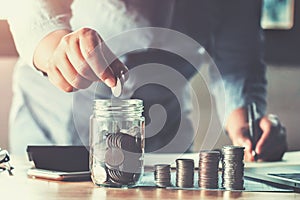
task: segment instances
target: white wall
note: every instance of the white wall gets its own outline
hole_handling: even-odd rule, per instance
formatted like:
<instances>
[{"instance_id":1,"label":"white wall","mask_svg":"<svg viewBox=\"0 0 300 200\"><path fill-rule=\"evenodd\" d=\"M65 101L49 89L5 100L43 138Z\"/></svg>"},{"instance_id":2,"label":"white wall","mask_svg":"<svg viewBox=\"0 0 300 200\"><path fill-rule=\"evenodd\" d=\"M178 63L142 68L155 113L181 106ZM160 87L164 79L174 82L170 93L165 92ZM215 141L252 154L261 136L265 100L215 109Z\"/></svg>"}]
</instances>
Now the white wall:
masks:
<instances>
[{"instance_id":1,"label":"white wall","mask_svg":"<svg viewBox=\"0 0 300 200\"><path fill-rule=\"evenodd\" d=\"M300 150L300 102L300 66L295 67L269 67L268 74L269 85L268 88L269 93L268 100L268 111L272 113L278 114L282 122L287 128L288 144L289 150Z\"/></svg>"},{"instance_id":2,"label":"white wall","mask_svg":"<svg viewBox=\"0 0 300 200\"><path fill-rule=\"evenodd\" d=\"M8 123L9 111L11 103L12 95L12 76L13 68L17 59L16 57L0 57L0 147L3 148L7 148L8 146Z\"/></svg>"}]
</instances>

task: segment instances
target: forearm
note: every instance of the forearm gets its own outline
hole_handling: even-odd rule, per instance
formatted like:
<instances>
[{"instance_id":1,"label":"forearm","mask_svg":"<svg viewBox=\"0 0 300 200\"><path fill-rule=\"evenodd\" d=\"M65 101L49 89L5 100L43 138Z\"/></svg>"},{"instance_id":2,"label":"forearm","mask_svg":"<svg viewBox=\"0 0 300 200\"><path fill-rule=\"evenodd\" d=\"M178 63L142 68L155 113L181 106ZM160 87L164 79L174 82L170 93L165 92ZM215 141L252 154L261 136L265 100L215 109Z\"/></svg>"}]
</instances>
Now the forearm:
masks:
<instances>
[{"instance_id":1,"label":"forearm","mask_svg":"<svg viewBox=\"0 0 300 200\"><path fill-rule=\"evenodd\" d=\"M221 20L218 24L218 31L214 33L214 44L213 48L214 52L214 60L220 72L222 79L218 79L213 70L210 71L212 91L216 98L219 114L222 121L225 120L225 125L230 115L237 109L247 106L249 103L256 102L258 111L261 115L264 115L266 107L266 87L267 83L265 75L266 73L266 67L262 60L263 58L263 44L260 23L260 6L261 2L256 0L244 2L238 1L229 1L232 3L222 9L223 12L219 14ZM234 16L239 16L238 18Z\"/></svg>"},{"instance_id":2,"label":"forearm","mask_svg":"<svg viewBox=\"0 0 300 200\"><path fill-rule=\"evenodd\" d=\"M46 73L47 71L47 66L49 59L53 54L56 48L60 42L62 38L66 35L72 31L65 29L61 30L57 30L49 34L39 42L34 52L33 59L34 66L39 70Z\"/></svg>"},{"instance_id":3,"label":"forearm","mask_svg":"<svg viewBox=\"0 0 300 200\"><path fill-rule=\"evenodd\" d=\"M240 133L247 132L248 128L247 117L247 113L246 108L242 107L236 109L231 112L227 119L225 128L231 140L234 141L235 137Z\"/></svg>"}]
</instances>

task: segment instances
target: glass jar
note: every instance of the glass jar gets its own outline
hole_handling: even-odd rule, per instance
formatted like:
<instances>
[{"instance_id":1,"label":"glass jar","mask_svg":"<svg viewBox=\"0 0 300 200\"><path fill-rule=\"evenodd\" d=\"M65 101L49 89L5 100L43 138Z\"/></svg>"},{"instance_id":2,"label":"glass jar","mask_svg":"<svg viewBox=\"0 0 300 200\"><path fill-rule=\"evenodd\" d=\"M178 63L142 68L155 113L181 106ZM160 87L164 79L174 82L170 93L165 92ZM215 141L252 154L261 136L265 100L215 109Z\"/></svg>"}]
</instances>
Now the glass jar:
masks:
<instances>
[{"instance_id":1,"label":"glass jar","mask_svg":"<svg viewBox=\"0 0 300 200\"><path fill-rule=\"evenodd\" d=\"M143 161L144 157L144 129L144 117L142 116L143 110L143 101L138 99L121 100L117 99L110 99L108 100L95 100L93 114L90 119L90 164L91 176L94 183L99 186L116 187L132 187L137 186L144 169L144 165Z\"/></svg>"}]
</instances>

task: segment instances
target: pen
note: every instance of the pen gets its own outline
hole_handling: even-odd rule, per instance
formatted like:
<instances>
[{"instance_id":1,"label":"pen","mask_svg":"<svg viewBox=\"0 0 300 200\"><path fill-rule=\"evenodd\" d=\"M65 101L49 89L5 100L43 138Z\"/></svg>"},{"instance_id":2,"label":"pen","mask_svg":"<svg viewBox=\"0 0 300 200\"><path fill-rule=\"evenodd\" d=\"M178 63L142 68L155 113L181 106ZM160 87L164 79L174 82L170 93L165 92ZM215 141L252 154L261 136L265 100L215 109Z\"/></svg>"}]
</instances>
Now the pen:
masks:
<instances>
[{"instance_id":1,"label":"pen","mask_svg":"<svg viewBox=\"0 0 300 200\"><path fill-rule=\"evenodd\" d=\"M256 105L254 102L250 104L249 103L247 111L248 113L248 118L249 132L250 138L252 145L252 154L254 157L254 158L256 162L258 158L258 154L255 151L256 144L260 136L260 132L259 127L257 123L258 122L257 117Z\"/></svg>"}]
</instances>

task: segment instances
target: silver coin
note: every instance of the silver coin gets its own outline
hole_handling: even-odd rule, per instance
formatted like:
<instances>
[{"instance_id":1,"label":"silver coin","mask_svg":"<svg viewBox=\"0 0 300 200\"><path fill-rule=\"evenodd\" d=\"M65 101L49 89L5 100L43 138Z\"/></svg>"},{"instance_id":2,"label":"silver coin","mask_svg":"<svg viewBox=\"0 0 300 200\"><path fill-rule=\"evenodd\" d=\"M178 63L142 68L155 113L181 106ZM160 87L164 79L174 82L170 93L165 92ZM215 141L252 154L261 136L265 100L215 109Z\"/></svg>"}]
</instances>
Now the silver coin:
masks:
<instances>
[{"instance_id":1,"label":"silver coin","mask_svg":"<svg viewBox=\"0 0 300 200\"><path fill-rule=\"evenodd\" d=\"M199 154L199 161L198 180L198 184L200 188L209 189L217 189L218 187L218 169L220 154L218 151L201 151Z\"/></svg>"},{"instance_id":2,"label":"silver coin","mask_svg":"<svg viewBox=\"0 0 300 200\"><path fill-rule=\"evenodd\" d=\"M93 165L92 176L92 177L94 180L95 181L100 184L105 182L106 180L107 182L107 173L104 166L98 165Z\"/></svg>"},{"instance_id":3,"label":"silver coin","mask_svg":"<svg viewBox=\"0 0 300 200\"><path fill-rule=\"evenodd\" d=\"M115 167L119 166L123 163L125 158L124 155L123 151L122 150L118 148L112 147L113 148L108 148L108 149L105 154L105 160L106 164L108 164L110 166Z\"/></svg>"},{"instance_id":4,"label":"silver coin","mask_svg":"<svg viewBox=\"0 0 300 200\"><path fill-rule=\"evenodd\" d=\"M117 78L116 81L116 85L113 87L111 89L112 94L116 97L120 97L122 93L123 88L123 84L120 79L121 78Z\"/></svg>"},{"instance_id":5,"label":"silver coin","mask_svg":"<svg viewBox=\"0 0 300 200\"><path fill-rule=\"evenodd\" d=\"M135 137L136 136L140 134L140 127L136 126L134 126L129 129L128 130L127 134L128 134Z\"/></svg>"},{"instance_id":6,"label":"silver coin","mask_svg":"<svg viewBox=\"0 0 300 200\"><path fill-rule=\"evenodd\" d=\"M188 188L193 187L194 183L194 160L192 159L177 159L176 162L176 185L177 187Z\"/></svg>"},{"instance_id":7,"label":"silver coin","mask_svg":"<svg viewBox=\"0 0 300 200\"><path fill-rule=\"evenodd\" d=\"M244 173L244 161L243 163L244 155L244 147L234 146L224 146L222 149L222 154L223 152L222 159L222 187L226 189L227 190L243 190L244 188L244 179L243 181Z\"/></svg>"},{"instance_id":8,"label":"silver coin","mask_svg":"<svg viewBox=\"0 0 300 200\"><path fill-rule=\"evenodd\" d=\"M108 173L109 176L114 183L121 184L128 184L132 182L133 182L133 175L135 174L131 173L124 172L117 170L115 170L107 169Z\"/></svg>"},{"instance_id":9,"label":"silver coin","mask_svg":"<svg viewBox=\"0 0 300 200\"><path fill-rule=\"evenodd\" d=\"M167 187L171 186L171 178L170 165L164 164L159 164L154 166L155 171L154 172L154 176L157 188L158 187Z\"/></svg>"}]
</instances>

